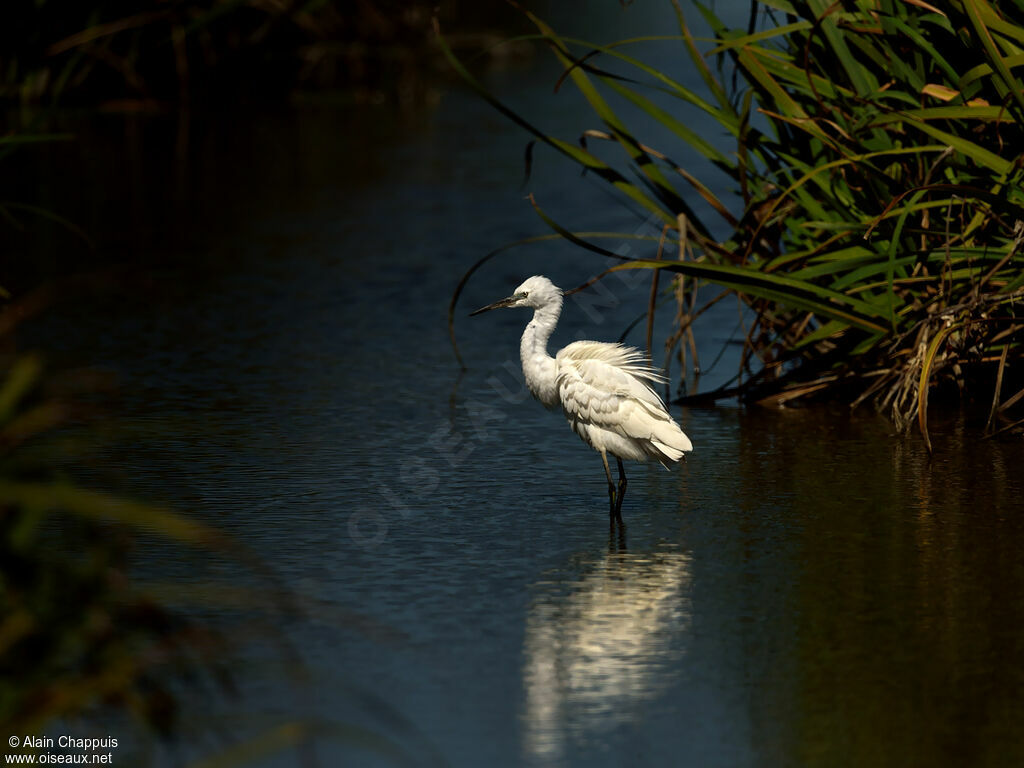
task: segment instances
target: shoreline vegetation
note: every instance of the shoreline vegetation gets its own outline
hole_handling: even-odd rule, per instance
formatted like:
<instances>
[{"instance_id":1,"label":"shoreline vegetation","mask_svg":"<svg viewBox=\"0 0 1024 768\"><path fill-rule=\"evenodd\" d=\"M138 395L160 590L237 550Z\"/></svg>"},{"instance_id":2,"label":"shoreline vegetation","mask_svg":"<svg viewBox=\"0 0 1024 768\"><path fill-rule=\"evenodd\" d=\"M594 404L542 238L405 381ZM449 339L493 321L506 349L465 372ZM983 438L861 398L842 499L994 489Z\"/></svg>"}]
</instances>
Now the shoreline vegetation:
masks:
<instances>
[{"instance_id":1,"label":"shoreline vegetation","mask_svg":"<svg viewBox=\"0 0 1024 768\"><path fill-rule=\"evenodd\" d=\"M739 397L742 402L780 405L824 398L874 406L903 430L917 424L928 446L928 403L960 401L982 409L988 435L1021 431L1024 391L1021 302L1024 298L1024 191L1024 130L1024 13L1018 5L962 0L936 5L920 0L876 0L854 3L754 1L746 29L729 28L709 7L672 0L677 26L653 36L599 44L558 33L536 14L521 10L565 70L559 85L574 85L592 108L595 125L578 138L549 136L485 89L450 46L443 47L450 63L476 91L545 146L611 185L639 215L656 217L664 231L646 259L625 259L610 269L648 269L662 304L675 304L676 330L664 343L665 362L681 367L682 402ZM738 299L746 319L741 368L730 383L716 392L688 393L686 368L697 368L694 322L711 304ZM704 81L699 93L643 61L645 44L671 40ZM696 178L679 159L700 155L730 180L738 201L717 198L708 180ZM682 115L696 106L730 139L723 150L692 130ZM551 220L535 202L539 215L554 231L580 248L616 257L597 242L573 233L571 224ZM653 146L637 128L647 121L674 136L672 146ZM686 18L698 12L713 32L713 40L697 40ZM697 285L721 288L711 299Z\"/></svg>"},{"instance_id":2,"label":"shoreline vegetation","mask_svg":"<svg viewBox=\"0 0 1024 768\"><path fill-rule=\"evenodd\" d=\"M523 19L503 3L477 4L454 0L439 3L420 0L277 2L270 0L181 0L177 2L113 0L89 3L59 0L20 2L0 12L0 103L25 106L77 105L124 111L152 110L187 104L216 106L283 102L289 100L339 98L352 103L393 103L408 110L436 99L431 82L449 73L433 34L433 15L450 21L448 43L459 51L485 51L485 60L498 65L530 56L530 45L516 42L497 45L507 38L506 29Z\"/></svg>"}]
</instances>

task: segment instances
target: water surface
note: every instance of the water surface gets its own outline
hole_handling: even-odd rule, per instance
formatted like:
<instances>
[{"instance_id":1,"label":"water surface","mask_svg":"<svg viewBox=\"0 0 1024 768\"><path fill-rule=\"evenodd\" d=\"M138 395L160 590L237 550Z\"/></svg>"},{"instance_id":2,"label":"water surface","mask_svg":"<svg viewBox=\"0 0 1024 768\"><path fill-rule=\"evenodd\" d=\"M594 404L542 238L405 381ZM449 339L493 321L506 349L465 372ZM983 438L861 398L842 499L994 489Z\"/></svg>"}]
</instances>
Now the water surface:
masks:
<instances>
[{"instance_id":1,"label":"water surface","mask_svg":"<svg viewBox=\"0 0 1024 768\"><path fill-rule=\"evenodd\" d=\"M360 725L401 747L416 765L567 766L1009 765L1022 761L1024 639L1020 443L986 440L956 419L934 425L935 455L873 414L826 408L801 410L675 409L696 450L679 469L630 465L624 532L609 532L605 481L599 457L524 392L517 370L521 311L465 317L538 271L569 288L605 266L559 243L524 249L483 269L465 291L455 329L468 370L460 374L448 341L444 314L458 275L492 247L544 231L520 189L523 135L471 96L450 89L436 111L412 122L384 111L319 108L232 115L63 117L81 140L45 155L38 179L60 166L81 175L42 198L97 233L102 275L25 330L24 343L45 348L54 364L87 366L116 373L124 418L143 429L130 441L114 440L94 471L134 493L190 510L252 549L302 606L301 614L273 620L302 665L240 631L239 696L215 702L196 699L194 721L215 716L219 733L248 734L301 718L329 724L313 748L323 765L388 765L394 761L343 736L336 724ZM565 165L539 166L533 184L565 221L580 229L641 230L645 223ZM554 347L583 336L613 341L646 305L648 284L619 280L599 304L569 302ZM184 585L238 577L239 567L217 554L178 554L141 568ZM701 358L708 365L737 327L736 308L721 306L700 327ZM731 347L699 385L708 389L734 375L737 355ZM536 70L494 75L495 87L527 89ZM544 113L549 126L568 130L578 119L569 108ZM43 275L54 247L72 247L57 239L34 245ZM183 753L214 751L223 740L207 735ZM295 753L267 756L266 765L295 765Z\"/></svg>"}]
</instances>

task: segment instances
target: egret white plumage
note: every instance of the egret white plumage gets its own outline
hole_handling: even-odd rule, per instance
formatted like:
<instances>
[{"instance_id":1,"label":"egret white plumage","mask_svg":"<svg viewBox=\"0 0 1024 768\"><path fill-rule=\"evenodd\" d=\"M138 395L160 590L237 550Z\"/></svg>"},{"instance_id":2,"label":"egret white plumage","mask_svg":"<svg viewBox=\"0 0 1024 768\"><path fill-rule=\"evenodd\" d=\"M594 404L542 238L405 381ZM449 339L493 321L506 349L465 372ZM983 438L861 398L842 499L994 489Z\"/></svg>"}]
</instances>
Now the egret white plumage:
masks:
<instances>
[{"instance_id":1,"label":"egret white plumage","mask_svg":"<svg viewBox=\"0 0 1024 768\"><path fill-rule=\"evenodd\" d=\"M472 315L503 307L530 307L535 311L522 336L520 350L523 370L528 389L547 408L561 407L573 430L589 445L601 454L608 484L611 516L621 522L621 507L627 483L622 460L645 461L653 458L668 469L683 458L684 452L692 450L692 443L669 414L664 403L650 384L666 381L639 349L620 344L592 341L577 341L558 351L554 357L547 353L547 343L559 319L563 303L563 292L546 277L534 275L522 283L511 296L475 311ZM618 484L613 483L607 455L616 457L619 476Z\"/></svg>"}]
</instances>

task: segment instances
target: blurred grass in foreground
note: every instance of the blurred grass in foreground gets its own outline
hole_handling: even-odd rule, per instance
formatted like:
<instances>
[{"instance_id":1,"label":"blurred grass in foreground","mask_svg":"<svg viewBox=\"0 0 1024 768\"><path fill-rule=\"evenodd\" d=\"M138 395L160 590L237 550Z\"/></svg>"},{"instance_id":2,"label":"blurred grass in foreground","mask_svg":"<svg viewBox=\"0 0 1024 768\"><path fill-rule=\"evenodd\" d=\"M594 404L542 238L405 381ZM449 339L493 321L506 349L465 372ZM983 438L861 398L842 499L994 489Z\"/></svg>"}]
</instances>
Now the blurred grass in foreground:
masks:
<instances>
[{"instance_id":1,"label":"blurred grass in foreground","mask_svg":"<svg viewBox=\"0 0 1024 768\"><path fill-rule=\"evenodd\" d=\"M317 765L316 744L332 743L353 754L374 753L397 765L444 765L429 741L386 702L352 684L345 683L357 714L365 710L368 724L316 719L309 713L291 712L279 702L248 702L242 694L253 678L274 674L275 693L300 700L315 681L288 634L288 626L316 615L319 622L334 622L339 632L366 632L367 621L340 608L325 618L317 596L291 592L269 566L244 545L200 521L216 510L172 510L109 492L104 463L95 456L110 438L148 439L147 426L118 423L116 382L96 370L61 371L48 367L41 352L22 350L18 332L49 307L90 290L90 269L102 269L84 260L77 273L11 294L0 288L0 726L9 736L85 732L118 738L115 759L142 766L169 755L209 768L246 765L283 752L301 765ZM77 231L75 225L47 211L7 201L0 203L0 228L21 227L21 215L26 211ZM13 133L0 141L0 159L9 148L37 152L42 141L68 138ZM188 575L196 564L212 561L224 565L217 580Z\"/></svg>"},{"instance_id":2,"label":"blurred grass in foreground","mask_svg":"<svg viewBox=\"0 0 1024 768\"><path fill-rule=\"evenodd\" d=\"M352 697L371 707L379 728L290 714L281 719L262 714L237 698L242 656L254 643L271 649L262 663L281 666L281 686L302 690L310 674L278 623L283 619L302 620L308 615L303 598L284 589L270 569L242 546L188 515L78 485L67 474L95 445L90 426L103 415L90 402L96 394L94 379L86 375L60 375L46 370L39 355L14 352L11 343L0 357L0 725L6 733L39 735L84 729L118 738L117 756L145 765L161 748L175 752L182 746L209 756L194 764L208 767L245 765L274 753L294 750L297 765L317 765L314 743L335 742L350 750L380 754L394 764L445 764L415 727L371 693L352 687ZM221 583L138 580L139 550L184 563L212 556L237 563L239 575ZM359 619L338 611L338 628L359 631ZM402 740L415 742L426 758L414 760ZM197 704L219 714L214 722L196 711ZM247 723L246 711L257 716L262 724ZM19 312L17 301L4 309L6 314Z\"/></svg>"},{"instance_id":3,"label":"blurred grass in foreground","mask_svg":"<svg viewBox=\"0 0 1024 768\"><path fill-rule=\"evenodd\" d=\"M0 721L9 733L44 733L46 724L114 711L126 713L152 733L168 736L176 731L179 705L168 681L174 676L194 674L199 666L207 678L220 676L223 639L217 632L172 612L135 587L128 566L135 539L141 535L158 537L188 548L217 546L218 536L202 524L172 512L78 486L57 468L68 460L68 445L87 446L79 441L59 440L91 419L88 391L74 391L82 382L73 377L58 377L46 371L38 355L14 352L8 334L2 360L0 392ZM4 314L18 313L16 302L5 307Z\"/></svg>"}]
</instances>

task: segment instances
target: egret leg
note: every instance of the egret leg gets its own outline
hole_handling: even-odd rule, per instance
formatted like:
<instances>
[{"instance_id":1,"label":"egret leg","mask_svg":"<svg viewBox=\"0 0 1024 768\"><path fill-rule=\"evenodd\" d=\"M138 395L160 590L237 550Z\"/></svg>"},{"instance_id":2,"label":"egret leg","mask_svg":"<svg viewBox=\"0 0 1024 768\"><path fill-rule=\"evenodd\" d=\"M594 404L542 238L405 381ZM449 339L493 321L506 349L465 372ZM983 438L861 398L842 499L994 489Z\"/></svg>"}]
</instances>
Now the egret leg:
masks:
<instances>
[{"instance_id":1,"label":"egret leg","mask_svg":"<svg viewBox=\"0 0 1024 768\"><path fill-rule=\"evenodd\" d=\"M616 518L621 522L621 507L624 496L626 490L627 482L623 464L621 459L616 457L618 468L619 478L615 512Z\"/></svg>"},{"instance_id":2,"label":"egret leg","mask_svg":"<svg viewBox=\"0 0 1024 768\"><path fill-rule=\"evenodd\" d=\"M601 452L602 460L607 479L610 501L610 517L614 519L617 515L616 496L616 487L613 481L609 465L607 459L606 453L603 449Z\"/></svg>"},{"instance_id":3,"label":"egret leg","mask_svg":"<svg viewBox=\"0 0 1024 768\"><path fill-rule=\"evenodd\" d=\"M625 524L621 521L617 523L613 517L610 521L609 536L609 554L621 554L627 552L626 529Z\"/></svg>"}]
</instances>

